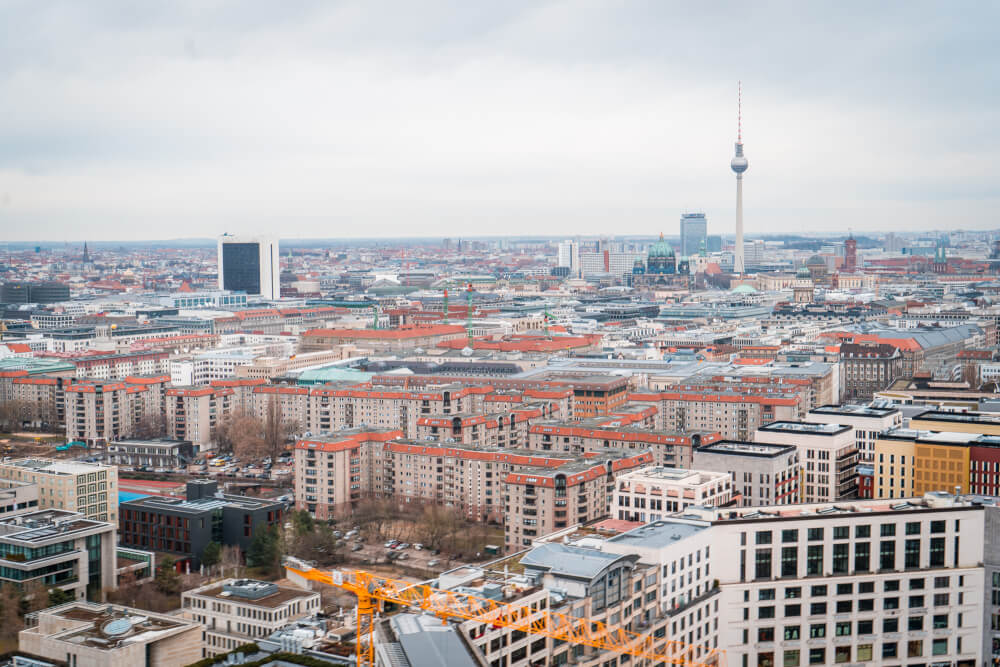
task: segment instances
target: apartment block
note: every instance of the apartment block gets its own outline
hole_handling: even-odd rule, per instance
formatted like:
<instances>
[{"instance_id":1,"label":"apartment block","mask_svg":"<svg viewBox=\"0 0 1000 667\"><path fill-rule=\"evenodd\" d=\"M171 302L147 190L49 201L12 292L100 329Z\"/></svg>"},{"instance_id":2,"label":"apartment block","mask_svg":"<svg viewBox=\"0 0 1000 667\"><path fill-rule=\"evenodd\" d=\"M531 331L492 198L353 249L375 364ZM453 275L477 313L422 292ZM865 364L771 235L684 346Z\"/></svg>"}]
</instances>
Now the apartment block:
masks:
<instances>
[{"instance_id":1,"label":"apartment block","mask_svg":"<svg viewBox=\"0 0 1000 667\"><path fill-rule=\"evenodd\" d=\"M214 448L214 429L224 417L234 411L234 389L227 387L172 387L166 391L166 409L165 414L168 438L190 441L196 453Z\"/></svg>"},{"instance_id":2,"label":"apartment block","mask_svg":"<svg viewBox=\"0 0 1000 667\"><path fill-rule=\"evenodd\" d=\"M732 479L729 473L679 469L653 466L634 470L620 475L617 479L610 515L620 520L646 522L658 521L669 514L684 511L688 506L724 507L730 505L734 497Z\"/></svg>"},{"instance_id":3,"label":"apartment block","mask_svg":"<svg viewBox=\"0 0 1000 667\"><path fill-rule=\"evenodd\" d=\"M758 428L774 421L794 421L806 413L801 394L791 393L776 395L764 395L711 390L713 391L670 391L655 393L634 393L629 396L630 403L642 405L652 405L658 409L656 429L672 432L701 432L720 433L722 438L729 440L750 440Z\"/></svg>"},{"instance_id":4,"label":"apartment block","mask_svg":"<svg viewBox=\"0 0 1000 667\"><path fill-rule=\"evenodd\" d=\"M863 344L843 343L841 347L841 358L843 390L843 401L867 401L872 399L874 394L887 388L897 379L903 376L904 359L899 349L891 344Z\"/></svg>"},{"instance_id":5,"label":"apartment block","mask_svg":"<svg viewBox=\"0 0 1000 667\"><path fill-rule=\"evenodd\" d=\"M281 587L272 582L247 579L227 579L182 592L181 599L183 617L199 624L205 628L203 657L209 657L228 652L242 645L266 638L276 631L298 620L322 612L320 593L291 587Z\"/></svg>"},{"instance_id":6,"label":"apartment block","mask_svg":"<svg viewBox=\"0 0 1000 667\"><path fill-rule=\"evenodd\" d=\"M56 588L69 592L77 599L91 598L100 599L104 588L117 588L116 575L116 544L114 524L92 520L79 513L58 509L47 509L29 512L0 519L0 556L5 564L0 570L0 583L22 586L30 582L39 581L47 588Z\"/></svg>"},{"instance_id":7,"label":"apartment block","mask_svg":"<svg viewBox=\"0 0 1000 667\"><path fill-rule=\"evenodd\" d=\"M404 327L393 329L311 329L302 334L300 348L301 352L311 352L327 350L343 344L354 344L371 349L377 353L395 353L433 347L442 342L465 338L467 334L463 325L440 325Z\"/></svg>"},{"instance_id":8,"label":"apartment block","mask_svg":"<svg viewBox=\"0 0 1000 667\"><path fill-rule=\"evenodd\" d=\"M21 652L68 667L184 667L198 661L202 654L202 628L200 624L170 615L154 613L144 610L77 601L33 613L27 621L27 627L18 634L18 648Z\"/></svg>"},{"instance_id":9,"label":"apartment block","mask_svg":"<svg viewBox=\"0 0 1000 667\"><path fill-rule=\"evenodd\" d=\"M935 491L969 493L974 478L977 490L997 489L995 471L1000 460L1000 438L969 433L941 432L910 429L896 429L880 434L876 442L876 453L874 465L874 498L903 498ZM972 457L974 450L977 458L974 464ZM976 473L971 472L975 464Z\"/></svg>"},{"instance_id":10,"label":"apartment block","mask_svg":"<svg viewBox=\"0 0 1000 667\"><path fill-rule=\"evenodd\" d=\"M65 429L65 386L73 381L60 377L36 376L13 378L11 384L12 400L20 402L29 409L27 415L32 425L50 430L60 431Z\"/></svg>"},{"instance_id":11,"label":"apartment block","mask_svg":"<svg viewBox=\"0 0 1000 667\"><path fill-rule=\"evenodd\" d=\"M65 386L65 409L66 437L70 440L78 440L96 446L125 437L131 436L137 424L153 414L158 408L150 398L150 391L146 386L130 383L124 380L103 381L99 380L81 380Z\"/></svg>"},{"instance_id":12,"label":"apartment block","mask_svg":"<svg viewBox=\"0 0 1000 667\"><path fill-rule=\"evenodd\" d=\"M528 403L501 413L462 413L449 417L422 416L417 419L416 439L423 441L437 441L481 448L499 447L506 448L518 448L527 445L529 430L534 423L550 417L555 408L554 404L532 404Z\"/></svg>"},{"instance_id":13,"label":"apartment block","mask_svg":"<svg viewBox=\"0 0 1000 667\"><path fill-rule=\"evenodd\" d=\"M38 487L38 505L40 509L55 508L79 513L90 519L115 523L118 519L118 467L91 463L45 459L17 459L0 462L0 478L22 483L33 484Z\"/></svg>"},{"instance_id":14,"label":"apartment block","mask_svg":"<svg viewBox=\"0 0 1000 667\"><path fill-rule=\"evenodd\" d=\"M852 427L838 424L816 424L804 422L775 422L757 429L755 440L762 443L793 445L799 449L801 468L800 488L803 502L833 502L857 497L857 473L858 453Z\"/></svg>"},{"instance_id":15,"label":"apartment block","mask_svg":"<svg viewBox=\"0 0 1000 667\"><path fill-rule=\"evenodd\" d=\"M649 465L653 458L649 451L632 455L609 451L603 457L569 463L553 468L508 473L505 478L504 517L506 547L508 551L517 551L531 544L535 538L574 525L609 516L614 495L616 479L627 471Z\"/></svg>"},{"instance_id":16,"label":"apartment block","mask_svg":"<svg viewBox=\"0 0 1000 667\"><path fill-rule=\"evenodd\" d=\"M527 445L530 449L545 452L580 454L606 449L625 451L651 450L657 464L665 467L692 468L692 451L700 446L721 440L720 433L682 433L656 430L646 427L632 427L627 421L603 417L570 422L564 421L539 422L531 426ZM651 419L655 419L656 409L650 405Z\"/></svg>"},{"instance_id":17,"label":"apartment block","mask_svg":"<svg viewBox=\"0 0 1000 667\"><path fill-rule=\"evenodd\" d=\"M691 467L700 470L728 472L733 481L733 495L740 506L752 506L786 505L800 502L801 461L798 447L791 445L729 441L719 441L703 445L694 450Z\"/></svg>"},{"instance_id":18,"label":"apartment block","mask_svg":"<svg viewBox=\"0 0 1000 667\"><path fill-rule=\"evenodd\" d=\"M859 454L859 461L870 463L874 461L875 440L880 433L903 425L903 414L898 408L848 404L846 405L826 405L810 410L804 421L819 423L848 425L853 426Z\"/></svg>"}]
</instances>

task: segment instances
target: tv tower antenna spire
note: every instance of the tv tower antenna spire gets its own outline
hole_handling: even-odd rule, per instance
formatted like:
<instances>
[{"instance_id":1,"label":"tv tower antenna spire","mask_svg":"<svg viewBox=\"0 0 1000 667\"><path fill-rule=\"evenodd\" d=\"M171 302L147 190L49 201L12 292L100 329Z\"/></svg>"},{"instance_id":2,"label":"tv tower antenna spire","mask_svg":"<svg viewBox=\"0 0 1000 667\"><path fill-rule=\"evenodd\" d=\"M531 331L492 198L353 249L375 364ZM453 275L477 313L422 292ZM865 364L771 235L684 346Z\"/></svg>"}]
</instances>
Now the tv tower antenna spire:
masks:
<instances>
[{"instance_id":1,"label":"tv tower antenna spire","mask_svg":"<svg viewBox=\"0 0 1000 667\"><path fill-rule=\"evenodd\" d=\"M737 185L736 218L736 238L734 252L733 272L741 276L745 271L743 237L743 220L742 185L743 173L748 169L748 162L743 152L742 135L742 88L741 81L738 81L738 139L735 145L735 154L731 162L731 168L736 175Z\"/></svg>"}]
</instances>

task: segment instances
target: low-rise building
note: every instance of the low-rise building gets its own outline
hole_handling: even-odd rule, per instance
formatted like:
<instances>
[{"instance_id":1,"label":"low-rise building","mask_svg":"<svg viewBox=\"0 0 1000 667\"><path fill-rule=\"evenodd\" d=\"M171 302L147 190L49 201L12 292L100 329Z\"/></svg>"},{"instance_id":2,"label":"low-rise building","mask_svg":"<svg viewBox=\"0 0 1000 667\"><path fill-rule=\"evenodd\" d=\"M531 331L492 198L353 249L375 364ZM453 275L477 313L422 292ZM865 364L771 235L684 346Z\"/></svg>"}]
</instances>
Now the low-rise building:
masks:
<instances>
[{"instance_id":1,"label":"low-rise building","mask_svg":"<svg viewBox=\"0 0 1000 667\"><path fill-rule=\"evenodd\" d=\"M210 657L230 651L242 645L265 638L288 624L321 611L321 598L318 592L289 587L281 587L272 582L243 579L227 579L182 592L181 601L184 617L201 624L205 628L203 657Z\"/></svg>"},{"instance_id":2,"label":"low-rise building","mask_svg":"<svg viewBox=\"0 0 1000 667\"><path fill-rule=\"evenodd\" d=\"M628 521L649 522L659 520L669 514L685 510L688 506L725 507L733 501L732 479L729 473L679 469L652 466L634 470L620 475L615 482L616 487L610 513L612 518Z\"/></svg>"},{"instance_id":3,"label":"low-rise building","mask_svg":"<svg viewBox=\"0 0 1000 667\"><path fill-rule=\"evenodd\" d=\"M202 658L202 625L171 615L153 613L145 610L78 601L33 613L27 620L28 627L18 634L18 648L21 652L70 667L186 667Z\"/></svg>"},{"instance_id":4,"label":"low-rise building","mask_svg":"<svg viewBox=\"0 0 1000 667\"><path fill-rule=\"evenodd\" d=\"M105 461L111 465L136 467L143 466L153 468L178 468L186 465L194 458L192 442L184 440L170 440L166 439L146 440L129 439L110 443L105 448Z\"/></svg>"}]
</instances>

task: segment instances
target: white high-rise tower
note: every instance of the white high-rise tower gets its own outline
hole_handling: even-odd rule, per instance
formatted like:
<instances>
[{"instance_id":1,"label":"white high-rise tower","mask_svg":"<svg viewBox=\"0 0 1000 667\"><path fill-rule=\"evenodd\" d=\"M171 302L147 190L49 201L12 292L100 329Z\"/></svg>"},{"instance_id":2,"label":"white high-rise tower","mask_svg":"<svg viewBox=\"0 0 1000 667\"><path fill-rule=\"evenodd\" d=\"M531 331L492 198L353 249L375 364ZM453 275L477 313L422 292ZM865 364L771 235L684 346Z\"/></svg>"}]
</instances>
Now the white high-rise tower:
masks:
<instances>
[{"instance_id":1,"label":"white high-rise tower","mask_svg":"<svg viewBox=\"0 0 1000 667\"><path fill-rule=\"evenodd\" d=\"M745 270L744 255L742 186L743 173L748 169L748 162L743 153L743 147L741 133L741 81L738 85L738 137L735 147L735 155L731 162L731 169L736 173L737 185L736 214L736 236L733 272L742 276Z\"/></svg>"}]
</instances>

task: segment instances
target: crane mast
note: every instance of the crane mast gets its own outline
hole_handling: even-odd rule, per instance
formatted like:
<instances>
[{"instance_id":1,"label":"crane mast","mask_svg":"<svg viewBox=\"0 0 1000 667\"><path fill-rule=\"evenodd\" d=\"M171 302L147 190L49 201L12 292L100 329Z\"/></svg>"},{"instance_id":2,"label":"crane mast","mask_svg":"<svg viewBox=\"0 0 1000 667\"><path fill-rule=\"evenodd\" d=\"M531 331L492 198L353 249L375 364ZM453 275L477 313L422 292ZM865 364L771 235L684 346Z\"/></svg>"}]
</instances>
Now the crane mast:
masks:
<instances>
[{"instance_id":1,"label":"crane mast","mask_svg":"<svg viewBox=\"0 0 1000 667\"><path fill-rule=\"evenodd\" d=\"M602 622L552 611L547 607L540 610L454 591L436 589L425 584L418 584L376 575L362 570L344 571L321 571L292 558L286 558L285 567L288 574L310 581L333 586L352 593L358 598L356 656L359 667L374 667L374 624L377 604L386 602L433 613L446 622L450 620L475 620L496 628L505 628L648 660L650 665L682 665L686 667L725 667L724 652L718 649L642 635ZM362 640L363 632L368 636L366 646ZM654 645L664 643L662 648Z\"/></svg>"}]
</instances>

